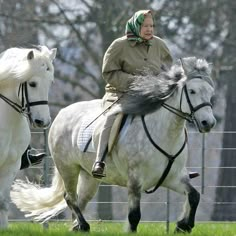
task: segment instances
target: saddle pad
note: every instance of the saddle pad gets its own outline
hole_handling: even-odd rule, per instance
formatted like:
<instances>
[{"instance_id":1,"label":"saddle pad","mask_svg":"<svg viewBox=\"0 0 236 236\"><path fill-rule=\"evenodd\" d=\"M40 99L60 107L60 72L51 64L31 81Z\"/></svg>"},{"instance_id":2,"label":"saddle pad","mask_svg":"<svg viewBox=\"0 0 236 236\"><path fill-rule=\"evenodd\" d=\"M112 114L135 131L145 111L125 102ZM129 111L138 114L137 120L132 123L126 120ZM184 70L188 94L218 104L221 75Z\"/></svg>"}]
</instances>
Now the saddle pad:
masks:
<instances>
[{"instance_id":1,"label":"saddle pad","mask_svg":"<svg viewBox=\"0 0 236 236\"><path fill-rule=\"evenodd\" d=\"M93 115L89 117L88 116L84 116L82 120L81 125L78 136L77 143L77 144L79 148L82 152L96 152L92 138L92 135L97 123L95 122L97 121L91 122L97 117Z\"/></svg>"},{"instance_id":2,"label":"saddle pad","mask_svg":"<svg viewBox=\"0 0 236 236\"><path fill-rule=\"evenodd\" d=\"M94 121L94 120L97 116L97 114L94 115L89 117L85 116L82 120L81 125L78 136L77 144L79 148L82 152L91 152L95 153L96 152L96 148L98 141L101 125L100 125L103 121L101 115L98 120ZM108 144L108 152L110 153L112 150L117 140L117 137L120 141L125 135L128 127L132 122L133 117L132 116L128 116L128 117L125 121L125 122L120 131L120 135L119 136L119 131L123 116L122 114L118 114L116 119L111 130L111 132Z\"/></svg>"}]
</instances>

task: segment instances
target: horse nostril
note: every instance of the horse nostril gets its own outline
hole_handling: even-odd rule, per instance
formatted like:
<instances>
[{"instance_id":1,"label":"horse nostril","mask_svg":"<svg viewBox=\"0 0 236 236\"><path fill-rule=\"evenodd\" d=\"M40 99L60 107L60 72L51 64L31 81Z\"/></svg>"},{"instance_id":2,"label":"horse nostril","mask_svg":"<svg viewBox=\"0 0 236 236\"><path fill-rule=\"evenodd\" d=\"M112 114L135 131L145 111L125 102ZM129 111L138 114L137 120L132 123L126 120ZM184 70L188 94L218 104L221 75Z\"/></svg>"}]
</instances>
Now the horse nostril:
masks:
<instances>
[{"instance_id":1,"label":"horse nostril","mask_svg":"<svg viewBox=\"0 0 236 236\"><path fill-rule=\"evenodd\" d=\"M208 122L205 120L201 122L203 126L204 127L208 125Z\"/></svg>"},{"instance_id":2,"label":"horse nostril","mask_svg":"<svg viewBox=\"0 0 236 236\"><path fill-rule=\"evenodd\" d=\"M36 118L34 122L39 126L43 126L44 124L45 123L41 120L37 119Z\"/></svg>"}]
</instances>

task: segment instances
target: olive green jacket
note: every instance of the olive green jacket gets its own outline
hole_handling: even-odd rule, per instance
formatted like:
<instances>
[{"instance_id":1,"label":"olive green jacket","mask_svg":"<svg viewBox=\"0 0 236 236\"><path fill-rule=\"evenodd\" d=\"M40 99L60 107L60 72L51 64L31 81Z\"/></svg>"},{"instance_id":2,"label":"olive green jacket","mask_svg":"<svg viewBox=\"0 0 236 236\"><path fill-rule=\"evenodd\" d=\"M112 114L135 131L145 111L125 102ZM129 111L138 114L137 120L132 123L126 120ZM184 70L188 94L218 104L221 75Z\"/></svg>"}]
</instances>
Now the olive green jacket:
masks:
<instances>
[{"instance_id":1,"label":"olive green jacket","mask_svg":"<svg viewBox=\"0 0 236 236\"><path fill-rule=\"evenodd\" d=\"M105 88L106 92L104 99L107 102L111 102L118 98L127 88L132 80L132 75L136 74L140 74L142 70L146 68L150 68L154 73L159 73L163 64L168 66L172 64L172 58L170 54L169 50L166 45L162 39L156 36L151 40L152 45L148 46L143 43L138 43L134 41L128 41L126 36L116 39L109 47L104 56L103 62L102 73L103 77L107 84Z\"/></svg>"}]
</instances>

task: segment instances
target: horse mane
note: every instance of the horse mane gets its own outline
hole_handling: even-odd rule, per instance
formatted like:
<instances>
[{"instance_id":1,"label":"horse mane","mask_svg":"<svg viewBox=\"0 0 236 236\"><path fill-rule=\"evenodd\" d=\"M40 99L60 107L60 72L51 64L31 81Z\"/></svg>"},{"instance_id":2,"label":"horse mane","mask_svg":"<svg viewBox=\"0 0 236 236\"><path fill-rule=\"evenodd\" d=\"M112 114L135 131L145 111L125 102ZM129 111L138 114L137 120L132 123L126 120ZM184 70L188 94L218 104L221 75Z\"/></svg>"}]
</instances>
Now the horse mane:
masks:
<instances>
[{"instance_id":1,"label":"horse mane","mask_svg":"<svg viewBox=\"0 0 236 236\"><path fill-rule=\"evenodd\" d=\"M170 97L172 96L180 84L185 84L187 80L192 79L197 76L209 83L213 88L214 86L213 82L210 76L211 72L211 68L205 59L198 59L195 57L187 57L177 61L175 64L173 64L169 70L163 67L161 72L157 75L149 69L144 69L140 75L134 75L132 82L127 90L124 94L122 100L122 112L126 114L144 115L155 111L160 108L163 103Z\"/></svg>"},{"instance_id":2,"label":"horse mane","mask_svg":"<svg viewBox=\"0 0 236 236\"><path fill-rule=\"evenodd\" d=\"M6 50L0 54L0 81L8 79L12 80L13 79L17 79L21 81L25 81L30 77L31 73L31 68L28 61L27 56L30 51L39 52L34 54L40 55L42 51L40 46L35 46L32 48L23 48L17 47L11 48Z\"/></svg>"},{"instance_id":3,"label":"horse mane","mask_svg":"<svg viewBox=\"0 0 236 236\"><path fill-rule=\"evenodd\" d=\"M168 71L162 70L162 72L157 75L149 69L145 69L140 75L134 75L133 80L128 89L125 93L123 97L122 101L126 101L122 105L122 112L130 114L145 114L153 112L161 107L164 101L172 95L176 89L181 80L183 83L186 79L182 66L177 65L173 65Z\"/></svg>"}]
</instances>

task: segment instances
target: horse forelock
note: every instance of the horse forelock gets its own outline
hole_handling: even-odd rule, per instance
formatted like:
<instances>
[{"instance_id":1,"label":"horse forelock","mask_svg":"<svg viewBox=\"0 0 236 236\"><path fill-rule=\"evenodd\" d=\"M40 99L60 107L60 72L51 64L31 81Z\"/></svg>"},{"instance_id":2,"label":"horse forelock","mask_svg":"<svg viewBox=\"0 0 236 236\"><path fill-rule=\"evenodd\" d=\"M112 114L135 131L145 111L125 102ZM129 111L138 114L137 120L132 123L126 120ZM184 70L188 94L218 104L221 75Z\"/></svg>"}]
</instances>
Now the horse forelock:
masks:
<instances>
[{"instance_id":1,"label":"horse forelock","mask_svg":"<svg viewBox=\"0 0 236 236\"><path fill-rule=\"evenodd\" d=\"M35 65L39 66L40 65L39 61L44 61L50 66L48 67L52 67L52 61L50 58L50 51L47 47L43 46L34 46L36 47L28 48L12 48L8 49L2 53L0 55L0 81L2 77L3 78L15 78L21 81L22 82L27 81L36 71L34 70L35 66L32 66L32 64L29 60L28 57L28 53L31 51L35 52L34 53L34 57L32 60L36 61Z\"/></svg>"},{"instance_id":2,"label":"horse forelock","mask_svg":"<svg viewBox=\"0 0 236 236\"><path fill-rule=\"evenodd\" d=\"M193 57L187 57L189 58L184 58L180 60L183 67L186 75L188 79L193 79L197 77L202 79L207 82L213 87L214 87L214 83L211 77L212 66L204 59Z\"/></svg>"}]
</instances>

